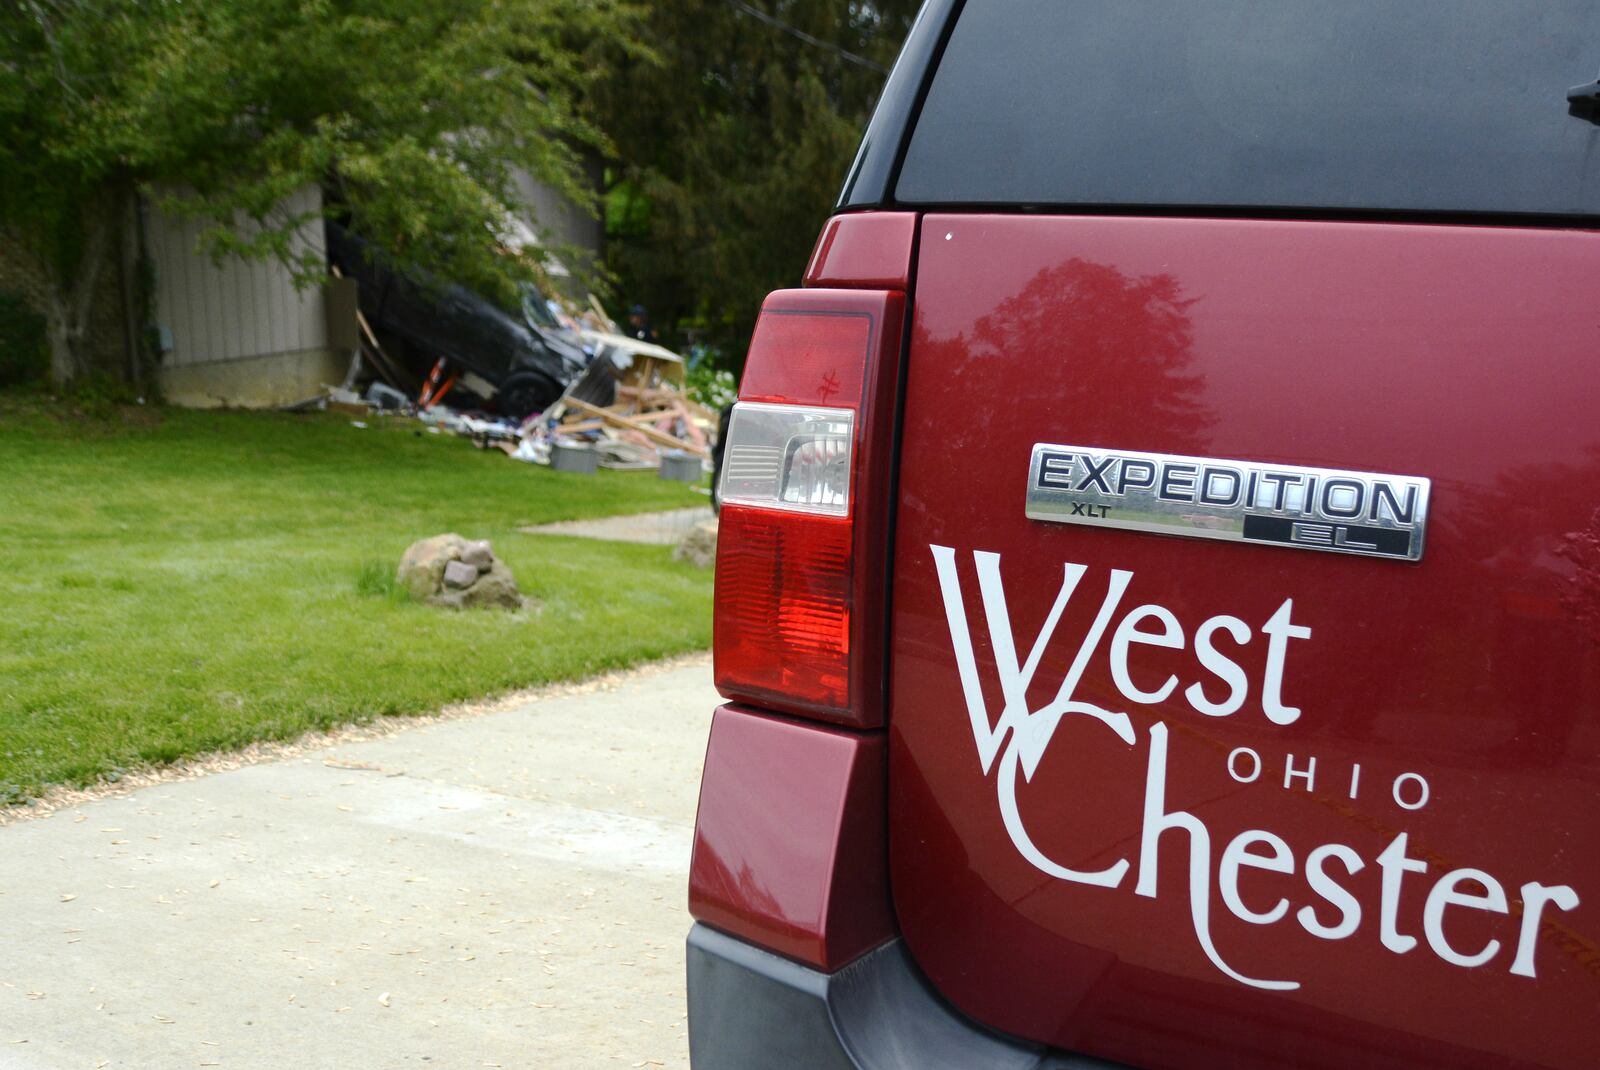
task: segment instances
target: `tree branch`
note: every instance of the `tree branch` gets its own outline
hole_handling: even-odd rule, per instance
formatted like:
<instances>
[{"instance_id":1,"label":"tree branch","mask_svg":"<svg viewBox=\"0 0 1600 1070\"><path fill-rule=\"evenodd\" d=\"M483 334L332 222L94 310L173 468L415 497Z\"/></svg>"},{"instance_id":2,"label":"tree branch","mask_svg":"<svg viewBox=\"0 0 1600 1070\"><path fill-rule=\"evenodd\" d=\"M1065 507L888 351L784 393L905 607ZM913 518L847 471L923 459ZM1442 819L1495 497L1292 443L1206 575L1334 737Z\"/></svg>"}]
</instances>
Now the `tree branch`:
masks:
<instances>
[{"instance_id":1,"label":"tree branch","mask_svg":"<svg viewBox=\"0 0 1600 1070\"><path fill-rule=\"evenodd\" d=\"M26 0L25 6L31 10L49 48L56 70L56 79L63 91L72 99L79 99L79 94L72 84L67 71L62 51L51 23L44 10L43 5L36 0Z\"/></svg>"}]
</instances>

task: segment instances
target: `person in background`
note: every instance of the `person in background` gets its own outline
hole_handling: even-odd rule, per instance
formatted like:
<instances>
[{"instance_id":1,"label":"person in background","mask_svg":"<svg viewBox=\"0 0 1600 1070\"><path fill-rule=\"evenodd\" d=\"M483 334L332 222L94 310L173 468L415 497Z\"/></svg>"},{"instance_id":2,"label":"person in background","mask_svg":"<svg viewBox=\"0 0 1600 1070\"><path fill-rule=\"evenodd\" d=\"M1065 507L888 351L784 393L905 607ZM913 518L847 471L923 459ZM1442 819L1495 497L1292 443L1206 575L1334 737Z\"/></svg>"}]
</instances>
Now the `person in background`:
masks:
<instances>
[{"instance_id":1,"label":"person in background","mask_svg":"<svg viewBox=\"0 0 1600 1070\"><path fill-rule=\"evenodd\" d=\"M652 343L656 343L657 339L655 333L649 323L647 309L641 304L634 304L630 310L628 332L629 336L641 341Z\"/></svg>"}]
</instances>

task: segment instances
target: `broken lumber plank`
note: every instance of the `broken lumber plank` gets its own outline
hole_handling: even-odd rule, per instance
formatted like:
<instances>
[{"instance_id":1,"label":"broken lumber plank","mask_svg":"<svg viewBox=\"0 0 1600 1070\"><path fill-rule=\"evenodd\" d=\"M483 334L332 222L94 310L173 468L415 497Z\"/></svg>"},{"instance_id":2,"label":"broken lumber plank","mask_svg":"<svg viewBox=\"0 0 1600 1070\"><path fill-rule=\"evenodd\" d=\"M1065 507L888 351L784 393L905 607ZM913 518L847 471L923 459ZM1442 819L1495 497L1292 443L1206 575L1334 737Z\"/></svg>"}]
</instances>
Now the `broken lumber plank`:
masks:
<instances>
[{"instance_id":1,"label":"broken lumber plank","mask_svg":"<svg viewBox=\"0 0 1600 1070\"><path fill-rule=\"evenodd\" d=\"M657 444L688 451L702 457L710 456L708 450L650 426L647 418L636 417L630 418L590 404L575 398L568 398L566 403L619 428L638 432Z\"/></svg>"},{"instance_id":2,"label":"broken lumber plank","mask_svg":"<svg viewBox=\"0 0 1600 1070\"><path fill-rule=\"evenodd\" d=\"M609 316L597 298L593 293L588 293L587 298L590 309L594 312L602 326L609 332L614 334L619 333L617 325Z\"/></svg>"},{"instance_id":3,"label":"broken lumber plank","mask_svg":"<svg viewBox=\"0 0 1600 1070\"><path fill-rule=\"evenodd\" d=\"M556 429L559 433L568 434L574 434L597 430L607 426L606 421L598 419L586 419L567 424L558 424Z\"/></svg>"}]
</instances>

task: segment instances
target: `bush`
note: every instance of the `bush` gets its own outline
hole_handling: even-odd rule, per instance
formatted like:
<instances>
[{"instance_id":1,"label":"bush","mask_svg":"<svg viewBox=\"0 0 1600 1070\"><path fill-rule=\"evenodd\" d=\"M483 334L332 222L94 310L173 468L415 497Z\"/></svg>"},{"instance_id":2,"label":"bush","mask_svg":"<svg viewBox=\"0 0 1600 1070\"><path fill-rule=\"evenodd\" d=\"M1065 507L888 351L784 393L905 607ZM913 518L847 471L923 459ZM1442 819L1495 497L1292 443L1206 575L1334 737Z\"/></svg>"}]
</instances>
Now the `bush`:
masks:
<instances>
[{"instance_id":1,"label":"bush","mask_svg":"<svg viewBox=\"0 0 1600 1070\"><path fill-rule=\"evenodd\" d=\"M733 373L719 366L723 359L721 351L714 347L696 345L691 348L686 371L686 391L690 398L714 410L718 410L738 399L738 382Z\"/></svg>"},{"instance_id":2,"label":"bush","mask_svg":"<svg viewBox=\"0 0 1600 1070\"><path fill-rule=\"evenodd\" d=\"M30 307L19 293L0 290L0 386L32 385L43 381L48 372L49 356L45 318Z\"/></svg>"}]
</instances>

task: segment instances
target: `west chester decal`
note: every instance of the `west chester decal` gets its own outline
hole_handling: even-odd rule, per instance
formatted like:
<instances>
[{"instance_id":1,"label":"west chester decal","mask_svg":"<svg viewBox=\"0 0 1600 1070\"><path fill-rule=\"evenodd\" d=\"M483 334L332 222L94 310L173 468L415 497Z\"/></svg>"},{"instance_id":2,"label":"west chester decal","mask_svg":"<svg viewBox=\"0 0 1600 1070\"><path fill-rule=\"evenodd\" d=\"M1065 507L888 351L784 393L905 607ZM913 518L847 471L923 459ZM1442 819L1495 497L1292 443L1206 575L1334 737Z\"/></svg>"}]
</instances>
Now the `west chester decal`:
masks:
<instances>
[{"instance_id":1,"label":"west chester decal","mask_svg":"<svg viewBox=\"0 0 1600 1070\"><path fill-rule=\"evenodd\" d=\"M1188 906L1195 938L1212 965L1236 982L1267 990L1297 990L1299 980L1249 977L1232 967L1212 937L1212 882L1225 908L1237 918L1257 925L1297 924L1313 936L1330 941L1374 938L1392 954L1406 954L1422 946L1448 963L1468 968L1496 965L1519 977L1536 978L1538 938L1545 915L1575 910L1581 900L1569 885L1526 882L1518 890L1523 910L1514 947L1493 939L1474 947L1459 947L1446 936L1445 917L1456 910L1513 914L1505 884L1480 868L1455 868L1424 888L1427 862L1408 854L1408 833L1402 831L1370 860L1342 842L1320 844L1299 857L1284 838L1267 829L1248 829L1222 844L1196 815L1168 806L1166 790L1170 743L1167 724L1156 722L1141 739L1129 715L1079 699L1074 694L1089 663L1105 646L1115 687L1129 703L1152 705L1177 697L1205 717L1259 716L1280 727L1298 721L1303 711L1285 700L1284 676L1291 645L1314 643L1312 629L1296 621L1294 599L1287 598L1263 621L1222 614L1203 620L1190 632L1168 608L1151 602L1127 607L1133 572L1111 568L1098 589L1099 607L1050 703L1030 711L1026 695L1066 608L1088 576L1088 566L1064 562L1061 586L1039 633L1021 658L1008 611L998 553L974 551L981 619L988 633L1003 702L998 718L991 718L981 683L955 549L930 543L978 758L985 776L993 775L1003 824L1018 853L1033 867L1063 881L1157 897L1159 847L1164 837L1186 838L1189 854ZM1033 842L1017 804L1018 776L1030 781L1059 729L1070 722L1072 732L1108 732L1145 755L1142 829L1136 858L1124 857L1099 870L1078 870L1050 858ZM1182 649L1191 644L1205 677L1187 682L1171 675L1151 691L1134 683L1128 666L1142 648ZM1241 873L1251 869L1286 875L1301 872L1310 894L1292 916L1290 900L1282 897L1265 910L1253 909L1239 895ZM1375 924L1343 881L1372 864L1381 869L1381 893ZM1418 810L1429 803L1429 784L1420 773L1404 773L1385 786L1401 810ZM1261 776L1262 760L1251 748L1239 747L1226 757L1226 773L1236 781L1248 784ZM1265 643L1265 669L1257 681L1218 645L1222 637L1234 647ZM1421 936L1400 930L1400 902L1423 895ZM1288 775L1312 780L1315 764L1297 770L1291 763ZM1352 767L1348 793L1356 797L1361 766Z\"/></svg>"}]
</instances>

